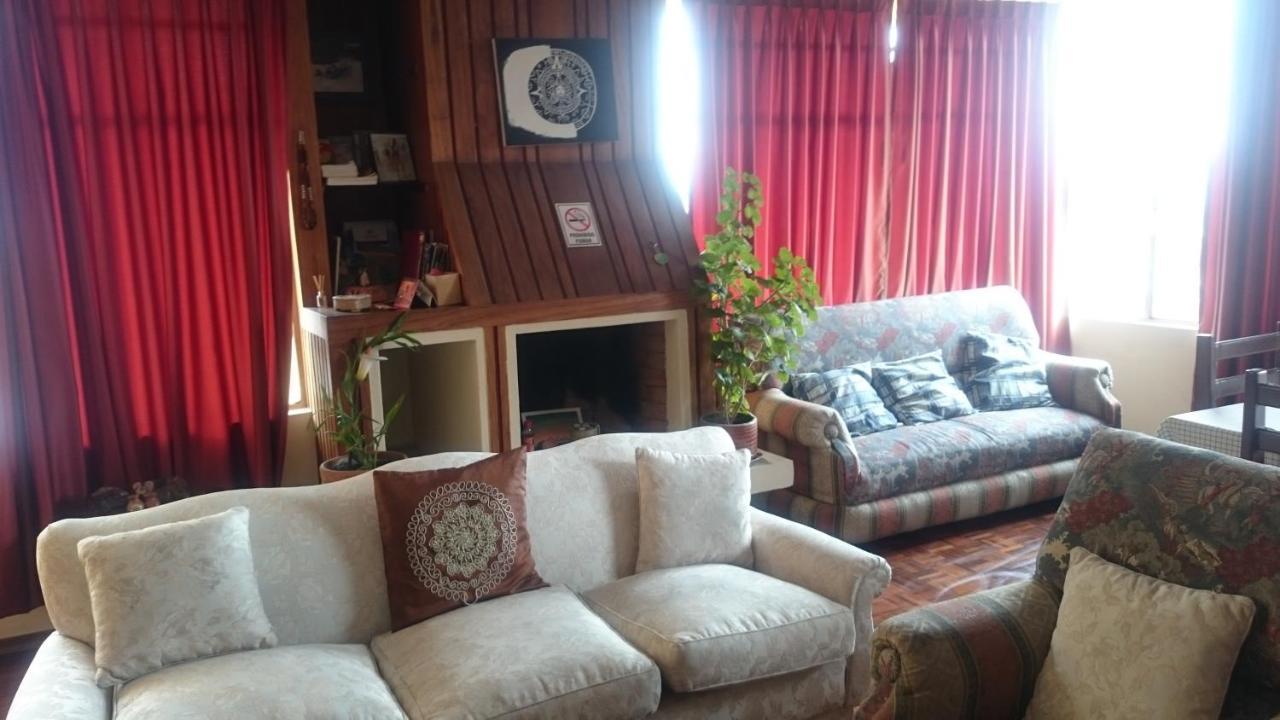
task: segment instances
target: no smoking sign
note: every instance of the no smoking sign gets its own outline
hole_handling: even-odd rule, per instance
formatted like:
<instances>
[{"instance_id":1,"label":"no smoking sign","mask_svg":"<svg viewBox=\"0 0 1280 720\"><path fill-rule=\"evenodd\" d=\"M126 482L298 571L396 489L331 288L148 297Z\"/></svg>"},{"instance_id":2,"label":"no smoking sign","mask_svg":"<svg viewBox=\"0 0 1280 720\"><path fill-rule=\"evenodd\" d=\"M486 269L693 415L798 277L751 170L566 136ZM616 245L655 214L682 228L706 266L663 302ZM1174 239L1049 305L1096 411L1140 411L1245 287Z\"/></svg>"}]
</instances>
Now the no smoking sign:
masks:
<instances>
[{"instance_id":1,"label":"no smoking sign","mask_svg":"<svg viewBox=\"0 0 1280 720\"><path fill-rule=\"evenodd\" d=\"M567 246L572 248L579 247L592 247L601 246L602 242L593 208L590 202L576 202L572 203L556 203L555 207L560 226Z\"/></svg>"}]
</instances>

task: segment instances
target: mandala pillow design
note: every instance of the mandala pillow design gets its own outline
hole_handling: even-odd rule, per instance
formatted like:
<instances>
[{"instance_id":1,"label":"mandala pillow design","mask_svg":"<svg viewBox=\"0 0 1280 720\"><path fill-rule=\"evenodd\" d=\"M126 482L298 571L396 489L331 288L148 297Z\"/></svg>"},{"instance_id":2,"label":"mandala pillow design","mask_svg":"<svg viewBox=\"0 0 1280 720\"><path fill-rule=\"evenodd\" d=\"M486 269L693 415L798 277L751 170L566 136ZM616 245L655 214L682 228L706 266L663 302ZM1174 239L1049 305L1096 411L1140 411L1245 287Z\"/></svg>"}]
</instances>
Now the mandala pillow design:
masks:
<instances>
[{"instance_id":1,"label":"mandala pillow design","mask_svg":"<svg viewBox=\"0 0 1280 720\"><path fill-rule=\"evenodd\" d=\"M513 450L464 467L415 472L376 471L374 480L393 628L402 628L444 612L494 597L545 586L534 565L526 526L525 498L526 480L524 450Z\"/></svg>"}]
</instances>

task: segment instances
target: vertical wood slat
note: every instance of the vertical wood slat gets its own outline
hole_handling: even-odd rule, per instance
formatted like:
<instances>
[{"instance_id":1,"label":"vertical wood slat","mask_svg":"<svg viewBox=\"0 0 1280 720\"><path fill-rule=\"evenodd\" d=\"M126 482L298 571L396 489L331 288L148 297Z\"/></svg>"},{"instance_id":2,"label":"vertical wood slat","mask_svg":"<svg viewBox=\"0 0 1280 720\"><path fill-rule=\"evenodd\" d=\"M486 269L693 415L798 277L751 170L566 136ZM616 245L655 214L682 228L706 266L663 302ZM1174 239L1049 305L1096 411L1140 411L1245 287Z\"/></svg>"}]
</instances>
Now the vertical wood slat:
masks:
<instances>
[{"instance_id":1,"label":"vertical wood slat","mask_svg":"<svg viewBox=\"0 0 1280 720\"><path fill-rule=\"evenodd\" d=\"M305 200L300 196L299 174L296 162L290 161L290 196L294 218L293 225L297 270L295 289L298 305L309 308L315 306L315 293L310 279L313 275L324 275L332 281L326 230L323 181L320 163L315 102L312 87L312 69L310 41L307 32L289 32L286 42L288 101L289 143L290 159L294 157L298 135L302 133L307 155L307 171L311 188L311 201L316 217L316 225L308 230L299 221ZM288 27L308 27L307 0L287 0L286 13Z\"/></svg>"}]
</instances>

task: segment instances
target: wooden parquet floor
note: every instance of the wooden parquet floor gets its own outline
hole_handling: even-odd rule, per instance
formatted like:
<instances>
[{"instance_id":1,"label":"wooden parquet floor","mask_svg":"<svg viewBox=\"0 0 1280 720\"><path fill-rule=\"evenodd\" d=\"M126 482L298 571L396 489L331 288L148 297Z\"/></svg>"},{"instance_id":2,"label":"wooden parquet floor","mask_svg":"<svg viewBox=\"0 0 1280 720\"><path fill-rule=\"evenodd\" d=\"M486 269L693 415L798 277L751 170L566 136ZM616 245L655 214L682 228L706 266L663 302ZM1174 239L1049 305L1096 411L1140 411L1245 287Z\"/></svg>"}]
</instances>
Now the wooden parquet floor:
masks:
<instances>
[{"instance_id":1,"label":"wooden parquet floor","mask_svg":"<svg viewBox=\"0 0 1280 720\"><path fill-rule=\"evenodd\" d=\"M873 603L873 616L876 623L913 608L1026 579L1032 575L1039 546L1057 509L1058 500L1042 503L990 516L919 531L864 544L863 548L884 557L892 568L893 579L886 591Z\"/></svg>"}]
</instances>

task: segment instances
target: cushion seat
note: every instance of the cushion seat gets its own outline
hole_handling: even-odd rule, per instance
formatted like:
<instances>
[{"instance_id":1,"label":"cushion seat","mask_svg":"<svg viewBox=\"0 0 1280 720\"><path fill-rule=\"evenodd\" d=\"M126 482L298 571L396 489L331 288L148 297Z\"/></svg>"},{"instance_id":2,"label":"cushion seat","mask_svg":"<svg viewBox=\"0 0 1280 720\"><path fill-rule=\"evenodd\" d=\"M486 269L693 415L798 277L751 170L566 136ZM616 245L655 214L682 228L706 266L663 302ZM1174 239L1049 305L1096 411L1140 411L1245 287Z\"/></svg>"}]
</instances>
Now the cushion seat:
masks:
<instances>
[{"instance_id":1,"label":"cushion seat","mask_svg":"<svg viewBox=\"0 0 1280 720\"><path fill-rule=\"evenodd\" d=\"M855 628L852 610L803 588L738 566L709 564L650 571L627 577L590 591L583 596L617 632L656 661L668 686L678 692L699 691L794 672L848 657L854 649Z\"/></svg>"},{"instance_id":2,"label":"cushion seat","mask_svg":"<svg viewBox=\"0 0 1280 720\"><path fill-rule=\"evenodd\" d=\"M844 503L853 505L1078 457L1094 433L1106 425L1092 416L1059 407L1044 407L1004 411L984 412L943 421L901 427L852 439L860 463L854 487L845 488Z\"/></svg>"},{"instance_id":3,"label":"cushion seat","mask_svg":"<svg viewBox=\"0 0 1280 720\"><path fill-rule=\"evenodd\" d=\"M376 637L371 645L380 669L412 720L455 718L478 720L486 718L643 718L658 707L661 691L660 674L655 664L619 637L566 587L556 586L488 600L432 618L399 631Z\"/></svg>"},{"instance_id":4,"label":"cushion seat","mask_svg":"<svg viewBox=\"0 0 1280 720\"><path fill-rule=\"evenodd\" d=\"M241 652L174 665L140 677L124 685L116 694L114 720L241 720L248 717L269 720L403 720L405 716L388 686L379 675L368 648L363 645L346 644L342 645L301 645Z\"/></svg>"}]
</instances>

